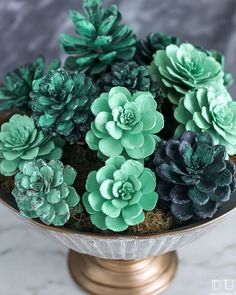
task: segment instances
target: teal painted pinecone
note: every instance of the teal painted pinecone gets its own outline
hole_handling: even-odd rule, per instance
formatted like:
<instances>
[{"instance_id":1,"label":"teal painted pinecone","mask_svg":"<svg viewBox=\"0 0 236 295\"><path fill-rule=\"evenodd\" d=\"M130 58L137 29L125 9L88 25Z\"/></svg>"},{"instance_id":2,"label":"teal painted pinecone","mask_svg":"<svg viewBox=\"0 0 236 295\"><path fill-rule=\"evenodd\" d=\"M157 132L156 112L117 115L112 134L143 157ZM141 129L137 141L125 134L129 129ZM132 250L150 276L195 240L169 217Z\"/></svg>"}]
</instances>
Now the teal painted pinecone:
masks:
<instances>
[{"instance_id":1,"label":"teal painted pinecone","mask_svg":"<svg viewBox=\"0 0 236 295\"><path fill-rule=\"evenodd\" d=\"M64 166L59 160L54 160L47 162L41 159L35 160L37 161L28 162L24 165L23 170L15 176L15 187L12 193L15 198L19 209L22 215L27 218L38 218L47 225L62 226L70 219L70 211L78 205L80 198L76 191L72 186L76 177L76 171L70 166Z\"/></svg>"},{"instance_id":2,"label":"teal painted pinecone","mask_svg":"<svg viewBox=\"0 0 236 295\"><path fill-rule=\"evenodd\" d=\"M26 109L30 108L30 92L32 91L32 87L33 81L40 78L44 75L45 69L45 62L44 57L40 56L39 55L33 63L29 63L18 68L9 73L5 76L4 83L0 83L0 111L6 111L15 108L26 108ZM60 60L54 60L48 67L46 73L52 69L57 69L60 65Z\"/></svg>"},{"instance_id":3,"label":"teal painted pinecone","mask_svg":"<svg viewBox=\"0 0 236 295\"><path fill-rule=\"evenodd\" d=\"M236 183L234 176L235 172L235 166L227 160L226 148L222 145L214 145L212 136L205 132L200 134L190 131L186 131L181 137L174 137L166 141L162 141L158 146L154 154L152 162L150 160L150 166L155 173L157 178L157 185L156 189L160 198L159 206L164 208L169 207L173 215L178 222L185 222L191 220L196 220L208 218L212 218L222 204L228 201L231 197L231 193L235 191Z\"/></svg>"},{"instance_id":4,"label":"teal painted pinecone","mask_svg":"<svg viewBox=\"0 0 236 295\"><path fill-rule=\"evenodd\" d=\"M129 60L135 55L136 37L132 30L127 26L123 24L120 24L121 18L121 14L116 5L111 5L106 11L102 6L102 0L84 0L84 9L86 13L86 17L76 11L71 11L70 16L75 26L77 37L66 34L61 34L60 40L63 50L70 55L66 60L65 65L66 68L72 70L87 70L91 74L98 74L105 70L107 66L118 60Z\"/></svg>"},{"instance_id":5,"label":"teal painted pinecone","mask_svg":"<svg viewBox=\"0 0 236 295\"><path fill-rule=\"evenodd\" d=\"M64 144L64 140L60 139L59 137L51 138L51 136L44 135L42 131L37 129L32 118L28 116L24 115L15 114L8 121L1 125L0 136L0 174L7 176L11 176L15 174L20 170L21 170L25 162L40 158L49 160L54 159L60 159L63 153L62 148Z\"/></svg>"},{"instance_id":6,"label":"teal painted pinecone","mask_svg":"<svg viewBox=\"0 0 236 295\"><path fill-rule=\"evenodd\" d=\"M111 71L102 76L99 80L98 83L102 92L109 92L112 87L121 86L126 87L132 94L137 91L150 91L151 81L150 75L147 67L140 65L133 61L126 61L122 62L116 63L111 66Z\"/></svg>"},{"instance_id":7,"label":"teal painted pinecone","mask_svg":"<svg viewBox=\"0 0 236 295\"><path fill-rule=\"evenodd\" d=\"M52 71L46 76L36 81L33 86L33 92L31 92L33 116L38 127L47 133L49 133L54 136L58 135L62 136L71 143L84 139L86 133L89 129L92 115L90 109L91 104L97 96L97 88L90 78L86 77L83 73L75 72L69 72L61 68L55 71Z\"/></svg>"},{"instance_id":8,"label":"teal painted pinecone","mask_svg":"<svg viewBox=\"0 0 236 295\"><path fill-rule=\"evenodd\" d=\"M166 47L171 44L179 45L180 43L180 39L174 36L163 34L165 33L158 32L160 33L150 33L145 40L140 40L137 42L137 46L136 53L134 58L139 64L143 64L148 65L152 62L153 58L153 56L156 52L158 50L165 50Z\"/></svg>"},{"instance_id":9,"label":"teal painted pinecone","mask_svg":"<svg viewBox=\"0 0 236 295\"><path fill-rule=\"evenodd\" d=\"M186 130L188 130L200 133L206 131L213 137L214 143L224 145L229 155L236 155L236 102L232 100L231 96L224 87L219 89L216 87L209 87L207 88L200 88L194 91L187 92L185 96L180 99L179 104L174 111L174 116L179 125L175 131L175 135L181 135Z\"/></svg>"},{"instance_id":10,"label":"teal painted pinecone","mask_svg":"<svg viewBox=\"0 0 236 295\"><path fill-rule=\"evenodd\" d=\"M136 225L142 223L145 218L144 211L152 211L155 207L158 200L158 196L156 192L154 192L156 184L155 174L149 169L144 167L139 161L127 160L121 156L108 158L104 166L97 171L93 171L88 175L86 183L86 192L83 194L82 199L83 204L87 212L90 216L91 222L100 229L104 230L108 229L116 232L120 232L126 230L130 226Z\"/></svg>"},{"instance_id":11,"label":"teal painted pinecone","mask_svg":"<svg viewBox=\"0 0 236 295\"><path fill-rule=\"evenodd\" d=\"M150 70L152 79L158 83L164 95L167 96L172 104L178 105L180 100L188 91L204 87L219 87L223 86L223 79L224 73L220 64L216 60L205 53L201 50L188 43L184 43L179 46L171 44L167 46L165 50L159 50L155 53L153 62L151 63Z\"/></svg>"},{"instance_id":12,"label":"teal painted pinecone","mask_svg":"<svg viewBox=\"0 0 236 295\"><path fill-rule=\"evenodd\" d=\"M107 157L118 156L122 154L134 159L142 160L152 155L159 140L158 134L164 126L164 122L163 115L157 111L157 104L152 94L148 92L138 92L132 95L125 87L117 86L119 87L114 87L108 92L103 93L92 104L91 109L95 117L94 121L91 124L91 128L86 135L86 141L90 149L97 150L102 157Z\"/></svg>"},{"instance_id":13,"label":"teal painted pinecone","mask_svg":"<svg viewBox=\"0 0 236 295\"><path fill-rule=\"evenodd\" d=\"M212 57L221 65L222 69L224 72L223 81L224 79L224 85L227 89L229 87L233 84L234 80L233 77L231 73L225 72L225 56L220 52L214 49L208 50L202 47L198 47L198 48L209 56Z\"/></svg>"}]
</instances>

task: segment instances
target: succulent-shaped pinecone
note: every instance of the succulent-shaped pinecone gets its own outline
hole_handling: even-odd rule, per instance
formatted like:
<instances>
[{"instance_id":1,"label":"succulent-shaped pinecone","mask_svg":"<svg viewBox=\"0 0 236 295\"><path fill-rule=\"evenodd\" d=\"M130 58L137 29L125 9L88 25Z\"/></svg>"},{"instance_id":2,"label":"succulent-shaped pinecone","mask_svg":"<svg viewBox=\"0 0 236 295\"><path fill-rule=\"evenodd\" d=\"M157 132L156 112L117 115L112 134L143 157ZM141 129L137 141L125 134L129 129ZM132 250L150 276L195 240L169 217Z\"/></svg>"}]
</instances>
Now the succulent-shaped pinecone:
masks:
<instances>
[{"instance_id":1,"label":"succulent-shaped pinecone","mask_svg":"<svg viewBox=\"0 0 236 295\"><path fill-rule=\"evenodd\" d=\"M14 70L6 75L4 83L0 83L0 111L6 111L15 108L30 108L30 92L32 91L32 87L33 81L40 78L44 75L45 69L45 61L43 57L39 55L33 63L28 63ZM55 60L48 66L47 71L58 68L60 65L60 60Z\"/></svg>"},{"instance_id":2,"label":"succulent-shaped pinecone","mask_svg":"<svg viewBox=\"0 0 236 295\"><path fill-rule=\"evenodd\" d=\"M151 80L148 68L146 66L140 65L133 61L125 61L116 63L111 66L111 71L102 76L99 80L98 83L103 93L104 92L109 92L112 87L121 86L125 87L132 93L139 91L150 91Z\"/></svg>"},{"instance_id":3,"label":"succulent-shaped pinecone","mask_svg":"<svg viewBox=\"0 0 236 295\"><path fill-rule=\"evenodd\" d=\"M174 111L174 116L179 125L175 131L175 135L181 135L186 130L197 132L207 132L214 138L214 143L224 145L229 155L236 155L236 101L233 101L230 95L224 87L218 89L216 87L208 87L196 89L195 91L189 91L180 99L179 104Z\"/></svg>"},{"instance_id":4,"label":"succulent-shaped pinecone","mask_svg":"<svg viewBox=\"0 0 236 295\"><path fill-rule=\"evenodd\" d=\"M16 174L20 169L21 171L25 162L40 158L48 160L55 159L60 159L63 153L62 148L64 144L64 140L58 137L53 138L45 134L40 130L36 129L33 118L25 115L14 114L8 121L1 125L0 136L0 174L7 176L11 176Z\"/></svg>"},{"instance_id":5,"label":"succulent-shaped pinecone","mask_svg":"<svg viewBox=\"0 0 236 295\"><path fill-rule=\"evenodd\" d=\"M209 56L214 58L222 67L222 69L224 72L223 81L224 79L224 86L228 88L229 87L233 84L234 80L232 74L228 72L225 72L225 57L222 53L218 51L213 49L211 50L207 50L203 48L199 48Z\"/></svg>"},{"instance_id":6,"label":"succulent-shaped pinecone","mask_svg":"<svg viewBox=\"0 0 236 295\"><path fill-rule=\"evenodd\" d=\"M122 17L116 5L111 5L106 11L102 6L102 0L84 0L84 9L86 13L86 17L76 11L71 11L70 16L76 28L76 32L80 35L77 38L66 34L61 34L60 42L62 47L67 54L71 54L73 55L68 57L65 63L66 68L72 70L83 70L87 69L91 74L98 74L106 69L107 65L111 64L116 60L129 60L134 56L136 48L136 37L132 30L127 26L120 23Z\"/></svg>"},{"instance_id":7,"label":"succulent-shaped pinecone","mask_svg":"<svg viewBox=\"0 0 236 295\"><path fill-rule=\"evenodd\" d=\"M94 121L91 124L91 128L86 135L86 141L90 149L99 151L100 156L110 157L127 154L130 158L142 160L152 155L159 140L157 133L160 132L164 125L163 115L157 111L157 105L152 94L148 92L138 92L132 95L125 87L114 87L108 92L103 93L92 104L91 109L95 117Z\"/></svg>"},{"instance_id":8,"label":"succulent-shaped pinecone","mask_svg":"<svg viewBox=\"0 0 236 295\"><path fill-rule=\"evenodd\" d=\"M127 230L128 226L135 225L143 222L145 218L144 211L151 211L156 206L158 199L157 193L155 191L156 181L154 173L149 169L144 167L139 161L127 160L121 156L108 158L104 166L97 171L93 171L88 175L86 183L86 192L83 194L82 199L83 204L86 210L90 215L91 222L100 229L104 230L108 229L117 232Z\"/></svg>"},{"instance_id":9,"label":"succulent-shaped pinecone","mask_svg":"<svg viewBox=\"0 0 236 295\"><path fill-rule=\"evenodd\" d=\"M153 58L153 54L158 50L165 50L166 47L171 44L179 45L180 43L180 39L174 36L163 34L165 33L158 32L160 33L150 33L145 40L140 40L137 42L137 46L136 53L134 58L139 64L143 64L148 65L152 62Z\"/></svg>"},{"instance_id":10,"label":"succulent-shaped pinecone","mask_svg":"<svg viewBox=\"0 0 236 295\"><path fill-rule=\"evenodd\" d=\"M47 133L49 133L54 136L59 135L63 136L68 141L72 143L83 139L90 126L91 118L91 113L90 108L91 104L97 95L97 88L90 78L86 77L83 73L75 72L69 72L61 68L57 70L49 72L49 74L34 82L33 89L32 94L31 92L33 116L38 127Z\"/></svg>"},{"instance_id":11,"label":"succulent-shaped pinecone","mask_svg":"<svg viewBox=\"0 0 236 295\"><path fill-rule=\"evenodd\" d=\"M155 53L153 61L149 69L153 80L158 83L164 95L168 97L172 104L178 105L180 100L189 90L193 90L197 88L213 86L222 87L224 82L223 79L224 73L220 64L216 60L192 45L188 43L182 43L179 47L172 44L167 46L165 50L159 50Z\"/></svg>"},{"instance_id":12,"label":"succulent-shaped pinecone","mask_svg":"<svg viewBox=\"0 0 236 295\"><path fill-rule=\"evenodd\" d=\"M73 186L76 175L76 171L70 166L64 166L59 160L52 160L49 162L40 159L34 161L25 163L23 169L15 177L15 187L12 193L15 198L19 209L22 215L27 218L39 218L44 223L49 225L52 224L56 226L62 226L70 219L70 210L75 207L76 207L80 200L80 198Z\"/></svg>"},{"instance_id":13,"label":"succulent-shaped pinecone","mask_svg":"<svg viewBox=\"0 0 236 295\"><path fill-rule=\"evenodd\" d=\"M180 222L184 222L190 220L196 220L208 218L212 218L221 204L229 200L232 192L235 190L235 166L226 159L226 151L224 145L213 145L213 138L207 133L198 134L187 130L181 137L175 137L166 141L162 141L155 152L154 157L150 165L156 174L157 180L157 191L159 195L161 206L169 206L174 217Z\"/></svg>"}]
</instances>

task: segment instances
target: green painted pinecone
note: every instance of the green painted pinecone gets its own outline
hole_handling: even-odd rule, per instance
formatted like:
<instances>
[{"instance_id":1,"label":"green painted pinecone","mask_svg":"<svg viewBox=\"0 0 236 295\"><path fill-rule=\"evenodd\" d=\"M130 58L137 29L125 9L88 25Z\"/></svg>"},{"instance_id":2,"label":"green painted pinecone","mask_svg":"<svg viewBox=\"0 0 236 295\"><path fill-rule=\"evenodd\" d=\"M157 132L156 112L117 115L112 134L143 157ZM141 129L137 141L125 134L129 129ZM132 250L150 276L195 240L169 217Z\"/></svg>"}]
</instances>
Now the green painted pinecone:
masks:
<instances>
[{"instance_id":1,"label":"green painted pinecone","mask_svg":"<svg viewBox=\"0 0 236 295\"><path fill-rule=\"evenodd\" d=\"M145 218L144 211L150 211L154 209L158 200L158 196L156 192L154 192L156 184L155 174L149 169L144 167L139 161L127 160L121 156L116 157L111 157L106 161L104 166L97 171L93 171L88 175L86 183L86 192L83 194L82 199L83 204L86 210L90 215L91 222L97 227L103 230L108 229L117 232L125 231L129 226L139 224L143 222Z\"/></svg>"},{"instance_id":2,"label":"green painted pinecone","mask_svg":"<svg viewBox=\"0 0 236 295\"><path fill-rule=\"evenodd\" d=\"M30 92L32 91L32 87L33 81L40 78L44 75L45 69L45 62L44 57L40 56L39 55L33 63L29 63L18 68L11 72L6 75L4 83L0 83L0 111L6 111L15 108L30 108ZM60 60L54 60L48 67L47 72L52 69L57 69L60 65Z\"/></svg>"},{"instance_id":3,"label":"green painted pinecone","mask_svg":"<svg viewBox=\"0 0 236 295\"><path fill-rule=\"evenodd\" d=\"M227 89L229 87L233 84L234 80L233 77L231 73L225 72L225 56L220 52L214 49L208 50L202 47L198 47L198 48L209 56L212 57L221 65L222 69L224 72L223 81L224 79L224 85Z\"/></svg>"},{"instance_id":4,"label":"green painted pinecone","mask_svg":"<svg viewBox=\"0 0 236 295\"><path fill-rule=\"evenodd\" d=\"M140 65L133 61L126 61L113 64L111 68L111 71L101 77L98 83L103 93L104 92L109 92L112 87L123 86L127 88L132 94L137 91L150 91L151 80L149 72L146 66Z\"/></svg>"},{"instance_id":5,"label":"green painted pinecone","mask_svg":"<svg viewBox=\"0 0 236 295\"><path fill-rule=\"evenodd\" d=\"M175 135L181 135L186 130L197 132L208 132L213 137L214 143L224 145L229 155L236 155L236 101L233 101L230 95L224 87L218 89L216 87L200 88L194 91L189 91L180 99L179 104L174 111L174 116L179 125L175 131Z\"/></svg>"},{"instance_id":6,"label":"green painted pinecone","mask_svg":"<svg viewBox=\"0 0 236 295\"><path fill-rule=\"evenodd\" d=\"M159 205L170 208L173 215L179 222L183 222L194 219L199 219L212 218L222 204L230 199L232 193L235 189L235 166L226 159L226 151L224 145L213 145L213 138L207 133L198 134L194 132L189 131L184 133L181 137L174 137L167 141L162 141L158 146L150 165L156 174L157 180L157 190L160 200Z\"/></svg>"},{"instance_id":7,"label":"green painted pinecone","mask_svg":"<svg viewBox=\"0 0 236 295\"><path fill-rule=\"evenodd\" d=\"M225 69L225 57L222 53L215 50L207 50L206 53L210 56L214 58L219 64L221 64L223 72ZM232 74L227 72L224 72L224 76L223 78L225 87L229 87L233 84L234 80Z\"/></svg>"},{"instance_id":8,"label":"green painted pinecone","mask_svg":"<svg viewBox=\"0 0 236 295\"><path fill-rule=\"evenodd\" d=\"M16 174L20 169L21 171L25 162L40 158L48 160L55 159L60 159L63 153L62 148L64 144L64 140L58 137L52 138L36 128L33 118L25 115L14 114L8 121L1 125L0 136L0 174L7 176L12 176Z\"/></svg>"},{"instance_id":9,"label":"green painted pinecone","mask_svg":"<svg viewBox=\"0 0 236 295\"><path fill-rule=\"evenodd\" d=\"M165 50L165 49L168 45L173 44L179 45L180 43L180 39L174 36L163 34L165 33L158 32L160 33L150 33L145 40L140 40L137 42L137 46L136 53L134 58L139 64L143 64L148 65L152 62L153 58L153 54L155 54L157 50Z\"/></svg>"},{"instance_id":10,"label":"green painted pinecone","mask_svg":"<svg viewBox=\"0 0 236 295\"><path fill-rule=\"evenodd\" d=\"M72 70L88 70L90 74L98 74L105 70L107 66L118 60L129 60L134 56L135 52L136 37L132 30L127 26L123 24L120 24L121 18L121 14L116 5L111 5L106 11L102 6L102 0L84 0L84 9L86 13L86 17L76 11L71 11L70 16L75 26L77 37L66 34L61 34L60 40L63 50L68 54L73 55L68 57L65 63L65 68Z\"/></svg>"},{"instance_id":11,"label":"green painted pinecone","mask_svg":"<svg viewBox=\"0 0 236 295\"><path fill-rule=\"evenodd\" d=\"M90 126L91 118L91 113L90 108L91 104L97 95L97 88L90 78L86 77L83 73L75 72L68 72L61 68L55 71L52 71L46 76L34 82L33 89L32 94L31 92L33 116L38 127L47 133L49 133L54 136L59 135L63 136L68 141L72 143L83 139Z\"/></svg>"},{"instance_id":12,"label":"green painted pinecone","mask_svg":"<svg viewBox=\"0 0 236 295\"><path fill-rule=\"evenodd\" d=\"M164 95L168 97L172 104L178 105L180 100L189 90L193 90L197 88L213 86L214 87L219 87L223 86L223 79L224 73L220 64L216 60L192 45L188 43L182 43L179 47L172 44L167 46L165 50L159 50L155 53L153 61L150 66L150 72L153 80L158 83Z\"/></svg>"},{"instance_id":13,"label":"green painted pinecone","mask_svg":"<svg viewBox=\"0 0 236 295\"><path fill-rule=\"evenodd\" d=\"M80 198L76 191L72 186L76 177L76 171L70 166L64 166L59 160L53 160L48 163L40 158L39 160L28 162L24 165L23 170L16 175L15 180L15 187L12 193L15 198L19 209L22 215L27 218L39 218L44 223L49 225L62 226L70 219L70 210L78 205Z\"/></svg>"},{"instance_id":14,"label":"green painted pinecone","mask_svg":"<svg viewBox=\"0 0 236 295\"><path fill-rule=\"evenodd\" d=\"M152 94L148 92L138 92L133 95L124 87L118 86L119 87L114 87L108 92L103 93L92 104L91 109L95 117L94 121L91 124L91 128L86 135L86 141L90 149L98 151L101 156L109 157L122 155L126 154L130 158L142 160L152 155L159 140L157 133L161 131L164 126L164 122L163 115L157 111L157 105Z\"/></svg>"}]
</instances>

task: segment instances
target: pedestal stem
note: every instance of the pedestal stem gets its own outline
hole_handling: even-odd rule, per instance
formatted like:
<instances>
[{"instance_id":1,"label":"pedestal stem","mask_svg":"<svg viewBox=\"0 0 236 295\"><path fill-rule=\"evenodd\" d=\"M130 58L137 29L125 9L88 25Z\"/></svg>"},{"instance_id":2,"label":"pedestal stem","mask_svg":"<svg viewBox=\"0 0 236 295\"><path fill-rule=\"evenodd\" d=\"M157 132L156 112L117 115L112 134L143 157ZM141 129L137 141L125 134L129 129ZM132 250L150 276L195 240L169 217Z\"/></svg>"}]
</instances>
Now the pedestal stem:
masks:
<instances>
[{"instance_id":1,"label":"pedestal stem","mask_svg":"<svg viewBox=\"0 0 236 295\"><path fill-rule=\"evenodd\" d=\"M107 260L77 253L73 251L70 251L69 256L69 268L72 276L76 283L90 294L99 295L155 295L162 294L169 286L175 275L177 268L177 257L176 252L172 252L156 257L151 257L140 260Z\"/></svg>"}]
</instances>

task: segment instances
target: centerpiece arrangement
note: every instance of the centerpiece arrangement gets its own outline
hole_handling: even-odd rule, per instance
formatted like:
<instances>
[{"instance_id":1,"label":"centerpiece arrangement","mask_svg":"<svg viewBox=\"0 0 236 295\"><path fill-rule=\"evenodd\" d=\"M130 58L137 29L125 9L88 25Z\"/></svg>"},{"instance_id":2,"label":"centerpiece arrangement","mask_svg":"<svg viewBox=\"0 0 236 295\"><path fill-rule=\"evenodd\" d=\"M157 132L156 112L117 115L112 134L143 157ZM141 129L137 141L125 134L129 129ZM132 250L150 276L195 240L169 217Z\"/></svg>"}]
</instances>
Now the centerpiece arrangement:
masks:
<instances>
[{"instance_id":1,"label":"centerpiece arrangement","mask_svg":"<svg viewBox=\"0 0 236 295\"><path fill-rule=\"evenodd\" d=\"M236 105L227 89L232 83L232 75L224 71L224 55L214 50L207 50L162 33L150 33L145 40L138 40L132 30L126 25L122 24L121 13L115 5L104 8L101 0L84 0L84 15L77 11L69 11L75 27L76 35L60 34L60 44L67 56L65 63L55 60L46 66L44 58L40 56L33 62L18 68L7 74L0 88L1 129L0 134L0 180L3 192L3 200L33 224L53 232L78 234L87 237L95 236L109 244L109 239L118 243L121 234L127 247L128 239L162 235L207 223L235 200L235 166L233 162L236 151ZM82 249L78 241L73 241L71 248L80 252L103 258L124 259L144 258L148 256L156 256L175 249L167 246L154 255L152 251L143 255L114 249L117 253L101 255L101 249L91 253ZM159 294L163 290L154 283L163 272L159 269L141 294ZM84 283L74 274L75 279L91 292L98 294L109 294L107 290L97 291L98 282L94 286L83 277ZM168 256L172 271L162 287L164 291L175 272L176 258ZM158 261L149 261L149 269L160 263L161 255ZM70 258L71 264L75 265L76 255L74 251ZM71 266L73 273L82 271L77 266ZM128 287L124 284L120 294L126 294ZM93 263L83 257L81 262L87 265ZM150 284L156 288L147 291ZM123 264L118 267L125 273Z\"/></svg>"}]
</instances>

